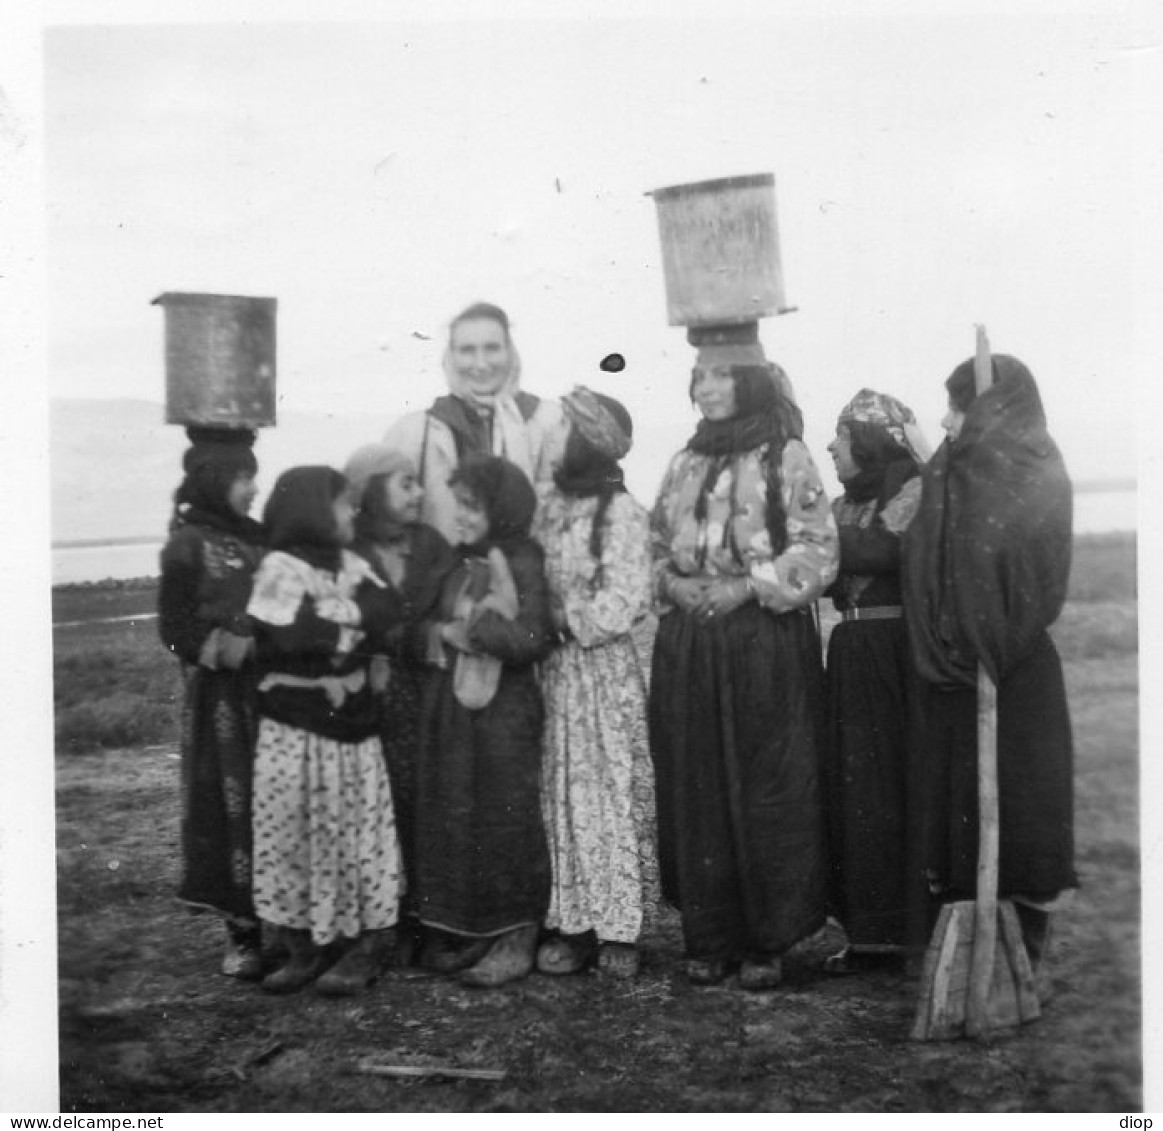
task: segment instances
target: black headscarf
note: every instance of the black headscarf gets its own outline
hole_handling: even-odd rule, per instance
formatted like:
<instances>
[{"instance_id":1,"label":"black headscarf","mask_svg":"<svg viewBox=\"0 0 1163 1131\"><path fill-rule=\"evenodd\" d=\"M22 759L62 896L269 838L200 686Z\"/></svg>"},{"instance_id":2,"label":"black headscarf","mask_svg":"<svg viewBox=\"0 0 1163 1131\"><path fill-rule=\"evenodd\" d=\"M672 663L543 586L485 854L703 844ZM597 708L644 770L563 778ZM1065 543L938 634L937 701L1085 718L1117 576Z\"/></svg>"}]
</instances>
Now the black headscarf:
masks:
<instances>
[{"instance_id":1,"label":"black headscarf","mask_svg":"<svg viewBox=\"0 0 1163 1131\"><path fill-rule=\"evenodd\" d=\"M175 492L171 530L184 525L205 525L236 536L252 544L263 542L263 529L254 519L233 510L228 501L229 491L239 476L256 476L257 462L252 449L256 437L253 431L189 427L186 433L192 444L183 455L184 479Z\"/></svg>"},{"instance_id":2,"label":"black headscarf","mask_svg":"<svg viewBox=\"0 0 1163 1131\"><path fill-rule=\"evenodd\" d=\"M476 454L466 457L450 477L449 485L462 485L474 494L484 510L489 524L488 532L484 539L472 546L459 547L463 553L484 556L495 546L504 552L527 539L536 507L536 494L526 475L519 467L502 457Z\"/></svg>"},{"instance_id":3,"label":"black headscarf","mask_svg":"<svg viewBox=\"0 0 1163 1131\"><path fill-rule=\"evenodd\" d=\"M299 466L283 472L275 483L264 509L263 519L269 548L290 553L321 569L338 570L342 556L332 508L334 502L348 487L348 481L341 473L327 466Z\"/></svg>"},{"instance_id":4,"label":"black headscarf","mask_svg":"<svg viewBox=\"0 0 1163 1131\"><path fill-rule=\"evenodd\" d=\"M1049 433L1035 379L1020 361L1005 355L993 355L994 384L970 402L958 439L945 441L924 470L920 510L903 538L902 574L911 643L923 677L942 686L973 686L979 660L996 683L1024 658L1061 611L1067 594L1072 544L1072 488L1060 453ZM955 370L952 379L973 366L971 359Z\"/></svg>"},{"instance_id":5,"label":"black headscarf","mask_svg":"<svg viewBox=\"0 0 1163 1131\"><path fill-rule=\"evenodd\" d=\"M803 423L799 407L780 393L777 384L782 372L770 363L756 365L731 365L730 371L735 387L735 415L725 420L701 420L687 445L688 450L711 457L706 476L696 504L696 518L701 521L706 517L707 495L733 457L768 444L766 523L774 553L777 557L787 545L786 521L779 470L783 449L789 439L802 439ZM727 522L725 536L731 536L734 522ZM735 511L735 501L732 497L732 518Z\"/></svg>"}]
</instances>

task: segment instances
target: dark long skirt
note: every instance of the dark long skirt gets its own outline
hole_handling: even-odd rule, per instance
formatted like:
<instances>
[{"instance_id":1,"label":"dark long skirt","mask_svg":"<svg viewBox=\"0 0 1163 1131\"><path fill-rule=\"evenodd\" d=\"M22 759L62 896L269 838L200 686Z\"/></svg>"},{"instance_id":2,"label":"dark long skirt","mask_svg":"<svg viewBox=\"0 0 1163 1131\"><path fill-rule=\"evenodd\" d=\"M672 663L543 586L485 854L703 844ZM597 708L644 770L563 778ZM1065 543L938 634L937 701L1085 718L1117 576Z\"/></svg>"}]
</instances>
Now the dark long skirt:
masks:
<instances>
[{"instance_id":1,"label":"dark long skirt","mask_svg":"<svg viewBox=\"0 0 1163 1131\"><path fill-rule=\"evenodd\" d=\"M1049 898L1078 885L1074 866L1072 733L1061 665L1057 650L1047 633L1028 656L998 687L999 894ZM926 844L929 867L944 899L974 898L977 854L976 690L941 691L929 686L926 691L926 748L930 774Z\"/></svg>"},{"instance_id":2,"label":"dark long skirt","mask_svg":"<svg viewBox=\"0 0 1163 1131\"><path fill-rule=\"evenodd\" d=\"M253 919L252 884L252 780L257 724L251 689L246 677L236 672L218 672L183 663L185 690L181 741L183 800L182 840L183 873L178 895L184 901L242 919Z\"/></svg>"},{"instance_id":3,"label":"dark long skirt","mask_svg":"<svg viewBox=\"0 0 1163 1131\"><path fill-rule=\"evenodd\" d=\"M393 665L389 689L381 708L380 735L390 783L398 837L407 879L408 892L403 899L409 908L417 880L415 866L416 765L419 750L423 673L412 665L398 663Z\"/></svg>"},{"instance_id":4,"label":"dark long skirt","mask_svg":"<svg viewBox=\"0 0 1163 1131\"><path fill-rule=\"evenodd\" d=\"M827 672L829 737L824 775L830 864L830 906L847 933L849 944L859 949L924 946L927 933L927 892L922 845L923 785L917 729L922 687L909 660L907 633L902 619L842 622L833 631L829 642Z\"/></svg>"},{"instance_id":5,"label":"dark long skirt","mask_svg":"<svg viewBox=\"0 0 1163 1131\"><path fill-rule=\"evenodd\" d=\"M656 775L660 867L663 895L681 911L686 951L693 958L733 958L779 954L823 925L825 914L824 834L817 765L823 691L819 642L812 616L804 611L776 616L751 603L720 619L702 623L679 609L661 617L654 651L649 706L650 740Z\"/></svg>"},{"instance_id":6,"label":"dark long skirt","mask_svg":"<svg viewBox=\"0 0 1163 1131\"><path fill-rule=\"evenodd\" d=\"M453 697L451 673L434 672L425 683L421 719L421 753L416 769L415 863L417 882L415 906L423 923L464 935L489 936L541 921L547 910L550 887L550 863L540 804L540 775L543 704L533 668L505 669L494 699L482 710L468 710Z\"/></svg>"}]
</instances>

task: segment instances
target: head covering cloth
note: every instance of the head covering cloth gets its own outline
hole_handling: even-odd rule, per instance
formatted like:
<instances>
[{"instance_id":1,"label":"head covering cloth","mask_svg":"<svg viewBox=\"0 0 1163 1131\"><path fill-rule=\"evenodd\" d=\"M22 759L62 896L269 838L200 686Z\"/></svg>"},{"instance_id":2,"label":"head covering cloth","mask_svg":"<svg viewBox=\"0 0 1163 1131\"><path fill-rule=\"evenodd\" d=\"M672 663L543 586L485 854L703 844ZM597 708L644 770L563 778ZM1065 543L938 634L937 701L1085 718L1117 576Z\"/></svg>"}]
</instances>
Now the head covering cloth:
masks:
<instances>
[{"instance_id":1,"label":"head covering cloth","mask_svg":"<svg viewBox=\"0 0 1163 1131\"><path fill-rule=\"evenodd\" d=\"M192 445L184 452L182 464L185 475L174 496L175 505L171 528L191 523L206 523L253 541L259 537L260 526L248 516L240 515L231 508L228 498L230 489L240 476L255 477L258 469L253 449L257 433L250 430L189 426L186 431Z\"/></svg>"},{"instance_id":2,"label":"head covering cloth","mask_svg":"<svg viewBox=\"0 0 1163 1131\"><path fill-rule=\"evenodd\" d=\"M978 661L998 684L1042 639L1042 633L1058 616L1066 599L1072 547L1072 486L1060 453L1049 432L1035 379L1020 361L1006 355L993 355L994 384L970 402L958 439L946 439L925 468L919 510L903 539L902 576L910 640L920 672L928 680L944 687L974 686Z\"/></svg>"},{"instance_id":3,"label":"head covering cloth","mask_svg":"<svg viewBox=\"0 0 1163 1131\"><path fill-rule=\"evenodd\" d=\"M401 523L389 510L384 486L392 476L401 472L417 473L415 462L407 454L381 441L362 446L353 453L346 463L343 473L359 500L359 510L355 524L357 540L366 540L378 543L389 543L406 537Z\"/></svg>"},{"instance_id":4,"label":"head covering cloth","mask_svg":"<svg viewBox=\"0 0 1163 1131\"><path fill-rule=\"evenodd\" d=\"M581 386L576 387L562 399L564 415L570 426L561 466L554 474L555 483L564 494L580 497L597 496L599 500L592 520L589 550L597 565L594 584L599 587L603 581L602 554L603 532L607 513L614 495L625 491L624 474L618 463L631 449L633 428L632 419L622 404L614 399Z\"/></svg>"},{"instance_id":5,"label":"head covering cloth","mask_svg":"<svg viewBox=\"0 0 1163 1131\"><path fill-rule=\"evenodd\" d=\"M348 481L340 472L328 466L310 465L292 468L282 473L276 481L264 508L263 519L270 548L294 554L321 568L336 570L341 560L341 545L335 523L333 504L348 487Z\"/></svg>"}]
</instances>

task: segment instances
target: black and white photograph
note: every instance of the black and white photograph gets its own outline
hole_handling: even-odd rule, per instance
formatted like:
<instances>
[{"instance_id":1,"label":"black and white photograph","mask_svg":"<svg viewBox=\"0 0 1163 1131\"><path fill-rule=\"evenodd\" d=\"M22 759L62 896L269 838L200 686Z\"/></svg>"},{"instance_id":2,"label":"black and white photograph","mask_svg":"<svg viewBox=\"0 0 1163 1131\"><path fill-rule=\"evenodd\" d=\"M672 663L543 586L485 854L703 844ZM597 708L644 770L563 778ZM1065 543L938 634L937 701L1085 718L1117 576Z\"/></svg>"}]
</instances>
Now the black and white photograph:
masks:
<instances>
[{"instance_id":1,"label":"black and white photograph","mask_svg":"<svg viewBox=\"0 0 1163 1131\"><path fill-rule=\"evenodd\" d=\"M0 1110L12 1113L1021 1113L1116 1113L1123 1127L1150 1127L1154 932L1151 736L1150 574L1163 156L1157 130L1163 21L1148 3L658 0L215 3L19 3L0 22L0 323L10 625L0 825Z\"/></svg>"}]
</instances>

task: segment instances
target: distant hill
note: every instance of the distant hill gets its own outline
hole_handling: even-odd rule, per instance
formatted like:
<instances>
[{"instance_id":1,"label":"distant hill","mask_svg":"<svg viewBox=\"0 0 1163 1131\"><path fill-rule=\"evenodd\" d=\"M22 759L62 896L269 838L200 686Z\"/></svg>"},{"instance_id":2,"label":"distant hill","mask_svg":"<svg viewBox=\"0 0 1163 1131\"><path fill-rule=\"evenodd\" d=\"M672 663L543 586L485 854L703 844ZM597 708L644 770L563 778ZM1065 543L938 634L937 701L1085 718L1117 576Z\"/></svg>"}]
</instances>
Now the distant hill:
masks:
<instances>
[{"instance_id":1,"label":"distant hill","mask_svg":"<svg viewBox=\"0 0 1163 1131\"><path fill-rule=\"evenodd\" d=\"M170 514L173 492L181 478L181 456L188 444L183 428L165 424L162 404L143 400L55 399L50 401L51 535L53 543L164 538ZM261 430L255 448L260 466L260 507L266 491L283 469L301 463L327 463L341 466L356 446L380 438L388 423L354 416L284 412L275 428Z\"/></svg>"}]
</instances>

